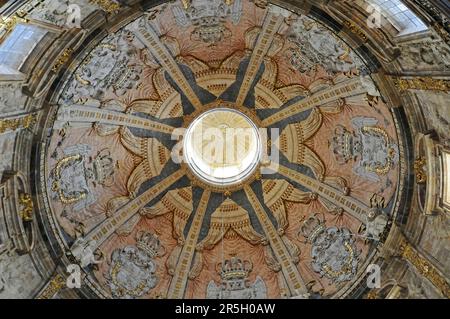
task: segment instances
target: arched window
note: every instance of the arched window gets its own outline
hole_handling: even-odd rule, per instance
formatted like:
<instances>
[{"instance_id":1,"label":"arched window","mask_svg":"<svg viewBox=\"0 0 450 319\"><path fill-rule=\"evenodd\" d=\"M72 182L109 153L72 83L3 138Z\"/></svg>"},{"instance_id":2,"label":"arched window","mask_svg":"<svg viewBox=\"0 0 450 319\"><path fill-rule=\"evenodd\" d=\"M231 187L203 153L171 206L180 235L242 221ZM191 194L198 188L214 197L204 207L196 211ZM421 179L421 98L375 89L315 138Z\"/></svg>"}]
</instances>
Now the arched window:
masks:
<instances>
[{"instance_id":1,"label":"arched window","mask_svg":"<svg viewBox=\"0 0 450 319\"><path fill-rule=\"evenodd\" d=\"M18 24L3 42L0 46L0 74L9 74L20 73L19 71L29 55L45 35L47 31L34 25Z\"/></svg>"},{"instance_id":2,"label":"arched window","mask_svg":"<svg viewBox=\"0 0 450 319\"><path fill-rule=\"evenodd\" d=\"M423 23L421 19L414 14L410 9L399 0L366 0L371 4L379 7L382 15L398 29L399 33L398 35L404 35L427 30L427 26Z\"/></svg>"}]
</instances>

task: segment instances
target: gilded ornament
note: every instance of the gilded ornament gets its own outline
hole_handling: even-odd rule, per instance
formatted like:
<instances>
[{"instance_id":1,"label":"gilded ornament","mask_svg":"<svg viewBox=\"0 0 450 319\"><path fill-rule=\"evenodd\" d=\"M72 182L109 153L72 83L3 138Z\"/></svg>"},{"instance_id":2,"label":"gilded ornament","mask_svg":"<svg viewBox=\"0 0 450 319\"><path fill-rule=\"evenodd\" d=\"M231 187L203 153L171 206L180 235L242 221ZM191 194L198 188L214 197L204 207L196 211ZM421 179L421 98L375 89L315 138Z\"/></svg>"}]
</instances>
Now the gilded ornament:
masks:
<instances>
[{"instance_id":1,"label":"gilded ornament","mask_svg":"<svg viewBox=\"0 0 450 319\"><path fill-rule=\"evenodd\" d=\"M28 20L18 17L20 16L15 15L14 16L6 18L2 17L0 17L0 27L1 27L5 28L7 32L11 32L15 27L16 25L20 23L24 23L28 22Z\"/></svg>"},{"instance_id":2,"label":"gilded ornament","mask_svg":"<svg viewBox=\"0 0 450 319\"><path fill-rule=\"evenodd\" d=\"M437 22L436 21L433 25L433 27L436 32L445 42L449 43L450 41L450 34Z\"/></svg>"},{"instance_id":3,"label":"gilded ornament","mask_svg":"<svg viewBox=\"0 0 450 319\"><path fill-rule=\"evenodd\" d=\"M249 0L254 3L254 5L262 9L266 9L268 7L269 3L267 0Z\"/></svg>"},{"instance_id":4,"label":"gilded ornament","mask_svg":"<svg viewBox=\"0 0 450 319\"><path fill-rule=\"evenodd\" d=\"M66 281L61 274L56 274L51 280L45 288L40 294L37 298L38 299L50 299L54 297L59 291L65 287L66 287Z\"/></svg>"},{"instance_id":5,"label":"gilded ornament","mask_svg":"<svg viewBox=\"0 0 450 319\"><path fill-rule=\"evenodd\" d=\"M405 240L401 243L400 248L401 256L415 267L419 273L421 275L428 279L435 287L439 289L446 298L450 298L450 286L447 281L437 270L432 263L431 263L424 257L408 242Z\"/></svg>"},{"instance_id":6,"label":"gilded ornament","mask_svg":"<svg viewBox=\"0 0 450 319\"><path fill-rule=\"evenodd\" d=\"M17 118L7 119L1 119L0 122L0 134L5 132L9 130L14 131L20 128L27 129L27 128L31 128L33 124L34 124L36 119L36 115L34 114L29 114L25 116Z\"/></svg>"},{"instance_id":7,"label":"gilded ornament","mask_svg":"<svg viewBox=\"0 0 450 319\"><path fill-rule=\"evenodd\" d=\"M52 68L53 73L57 73L61 68L64 65L68 62L73 52L73 50L69 48L68 48L64 50L60 57L59 56L55 64Z\"/></svg>"},{"instance_id":8,"label":"gilded ornament","mask_svg":"<svg viewBox=\"0 0 450 319\"><path fill-rule=\"evenodd\" d=\"M86 192L81 192L78 194L70 197L66 196L60 186L61 173L62 169L75 162L81 162L83 159L81 155L77 154L77 155L68 156L60 160L57 164L55 169L56 179L52 185L52 191L57 192L59 198L62 203L67 204L72 204L77 202L83 199L87 196Z\"/></svg>"},{"instance_id":9,"label":"gilded ornament","mask_svg":"<svg viewBox=\"0 0 450 319\"><path fill-rule=\"evenodd\" d=\"M350 21L346 20L345 19L344 23L349 29L350 31L360 37L362 40L367 41L368 39L366 35L357 25Z\"/></svg>"},{"instance_id":10,"label":"gilded ornament","mask_svg":"<svg viewBox=\"0 0 450 319\"><path fill-rule=\"evenodd\" d=\"M423 157L418 157L414 162L414 169L416 177L416 180L417 184L422 184L426 183L427 177L424 167L426 164L426 159Z\"/></svg>"},{"instance_id":11,"label":"gilded ornament","mask_svg":"<svg viewBox=\"0 0 450 319\"><path fill-rule=\"evenodd\" d=\"M120 4L110 0L90 0L90 3L97 5L104 11L110 14L111 13L117 12L120 8Z\"/></svg>"},{"instance_id":12,"label":"gilded ornament","mask_svg":"<svg viewBox=\"0 0 450 319\"><path fill-rule=\"evenodd\" d=\"M33 203L30 195L29 194L22 193L19 197L19 203L22 207L22 209L19 214L23 221L26 222L32 221L33 215Z\"/></svg>"},{"instance_id":13,"label":"gilded ornament","mask_svg":"<svg viewBox=\"0 0 450 319\"><path fill-rule=\"evenodd\" d=\"M191 5L191 0L181 0L182 5L185 10L189 9Z\"/></svg>"},{"instance_id":14,"label":"gilded ornament","mask_svg":"<svg viewBox=\"0 0 450 319\"><path fill-rule=\"evenodd\" d=\"M439 91L446 92L450 91L450 81L443 79L436 79L429 77L415 77L417 78L406 79L398 78L393 80L397 88L402 91L409 90L420 90Z\"/></svg>"},{"instance_id":15,"label":"gilded ornament","mask_svg":"<svg viewBox=\"0 0 450 319\"><path fill-rule=\"evenodd\" d=\"M377 299L379 298L378 294L378 290L374 289L373 289L366 295L366 299Z\"/></svg>"}]
</instances>

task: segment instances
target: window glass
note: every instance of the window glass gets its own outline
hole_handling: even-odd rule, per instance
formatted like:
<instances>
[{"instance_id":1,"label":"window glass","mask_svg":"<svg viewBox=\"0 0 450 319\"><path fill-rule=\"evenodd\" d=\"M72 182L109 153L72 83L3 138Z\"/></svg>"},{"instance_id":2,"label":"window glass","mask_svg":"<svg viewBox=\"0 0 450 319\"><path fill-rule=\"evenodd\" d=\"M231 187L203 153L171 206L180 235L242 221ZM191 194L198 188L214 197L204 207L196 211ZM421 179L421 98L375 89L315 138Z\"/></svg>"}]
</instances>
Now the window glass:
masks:
<instances>
[{"instance_id":1,"label":"window glass","mask_svg":"<svg viewBox=\"0 0 450 319\"><path fill-rule=\"evenodd\" d=\"M392 23L399 28L400 34L398 35L403 35L426 30L427 26L407 7L399 0L368 0L369 3L379 6L382 13Z\"/></svg>"},{"instance_id":2,"label":"window glass","mask_svg":"<svg viewBox=\"0 0 450 319\"><path fill-rule=\"evenodd\" d=\"M45 35L47 31L34 25L18 24L0 46L0 66L3 65L2 69L14 70L18 71L28 56Z\"/></svg>"}]
</instances>

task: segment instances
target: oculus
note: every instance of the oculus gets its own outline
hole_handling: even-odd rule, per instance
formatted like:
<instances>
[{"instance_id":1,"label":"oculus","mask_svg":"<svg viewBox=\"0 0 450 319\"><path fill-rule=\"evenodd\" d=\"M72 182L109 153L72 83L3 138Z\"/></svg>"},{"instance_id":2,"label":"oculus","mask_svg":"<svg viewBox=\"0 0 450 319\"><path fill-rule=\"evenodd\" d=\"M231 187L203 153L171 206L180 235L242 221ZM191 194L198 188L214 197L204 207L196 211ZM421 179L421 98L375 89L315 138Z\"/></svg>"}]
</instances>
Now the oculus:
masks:
<instances>
[{"instance_id":1,"label":"oculus","mask_svg":"<svg viewBox=\"0 0 450 319\"><path fill-rule=\"evenodd\" d=\"M191 123L186 132L183 144L183 149L184 159L188 166L197 177L208 184L224 186L229 186L237 184L241 182L251 175L257 168L261 158L262 150L262 144L259 132L257 126L244 114L236 110L228 108L216 108L208 111L202 114Z\"/></svg>"}]
</instances>

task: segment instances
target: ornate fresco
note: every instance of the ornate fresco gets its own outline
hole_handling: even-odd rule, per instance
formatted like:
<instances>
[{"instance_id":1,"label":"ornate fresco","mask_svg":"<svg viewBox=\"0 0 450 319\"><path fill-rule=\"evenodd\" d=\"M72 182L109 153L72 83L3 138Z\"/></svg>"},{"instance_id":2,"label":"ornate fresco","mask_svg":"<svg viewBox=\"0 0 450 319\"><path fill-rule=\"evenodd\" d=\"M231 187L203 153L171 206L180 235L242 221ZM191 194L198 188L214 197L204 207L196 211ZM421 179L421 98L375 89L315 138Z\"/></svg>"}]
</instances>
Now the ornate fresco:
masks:
<instances>
[{"instance_id":1,"label":"ornate fresco","mask_svg":"<svg viewBox=\"0 0 450 319\"><path fill-rule=\"evenodd\" d=\"M102 298L279 298L291 296L337 296L362 278L376 248L383 240L393 217L400 171L402 142L398 140L394 117L378 92L362 59L339 37L316 20L261 1L235 0L193 0L190 5L181 0L154 8L116 32L105 37L86 55L81 58L63 87L44 158L46 192L50 219L54 222L53 230L61 246L85 267L86 278ZM175 161L172 152L178 141L172 136L176 128L186 127L201 113L224 105L246 113L259 128L279 129L279 136L270 136L268 147L272 154L279 152L279 162L274 172L260 168L247 180L230 188L213 186L194 178L188 167Z\"/></svg>"}]
</instances>

